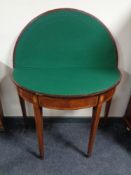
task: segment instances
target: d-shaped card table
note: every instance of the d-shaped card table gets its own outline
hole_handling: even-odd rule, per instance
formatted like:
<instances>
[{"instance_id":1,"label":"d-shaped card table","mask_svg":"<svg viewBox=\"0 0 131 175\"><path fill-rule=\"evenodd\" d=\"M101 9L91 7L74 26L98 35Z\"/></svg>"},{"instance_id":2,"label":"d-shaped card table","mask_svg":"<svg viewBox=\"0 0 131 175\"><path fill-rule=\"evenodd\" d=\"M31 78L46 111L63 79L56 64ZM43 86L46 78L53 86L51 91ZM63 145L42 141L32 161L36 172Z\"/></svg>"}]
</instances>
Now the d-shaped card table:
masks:
<instances>
[{"instance_id":1,"label":"d-shaped card table","mask_svg":"<svg viewBox=\"0 0 131 175\"><path fill-rule=\"evenodd\" d=\"M24 29L17 40L14 52L14 62L13 79L18 91L23 112L25 114L24 100L30 101L33 105L35 116L35 121L38 138L40 157L43 158L44 154L43 134L43 130L42 107L45 107L53 109L68 110L80 109L82 108L93 107L93 114L88 147L88 155L90 155L92 151L96 133L99 122L101 109L104 102L106 102L105 116L108 115L112 97L119 82L121 75L117 63L118 56L115 42L108 29L95 17L87 13L74 9L56 9L44 13L31 21Z\"/></svg>"}]
</instances>

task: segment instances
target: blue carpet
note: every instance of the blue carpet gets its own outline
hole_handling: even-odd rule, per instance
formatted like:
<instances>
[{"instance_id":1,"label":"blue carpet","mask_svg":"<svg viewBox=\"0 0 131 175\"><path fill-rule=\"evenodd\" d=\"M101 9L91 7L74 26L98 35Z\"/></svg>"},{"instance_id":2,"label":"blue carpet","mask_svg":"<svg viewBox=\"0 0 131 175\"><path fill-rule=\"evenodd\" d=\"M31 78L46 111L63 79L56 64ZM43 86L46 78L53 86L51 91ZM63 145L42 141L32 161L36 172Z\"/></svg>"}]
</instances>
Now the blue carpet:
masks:
<instances>
[{"instance_id":1,"label":"blue carpet","mask_svg":"<svg viewBox=\"0 0 131 175\"><path fill-rule=\"evenodd\" d=\"M131 175L131 133L126 130L126 128L121 119L117 120L109 120L108 125L105 125L103 121L101 121L97 134L96 140L93 153L91 157L86 158L85 154L87 149L87 145L88 137L90 126L90 120L83 122L46 122L44 131L45 139L45 159L41 161L38 157L38 150L35 130L32 126L25 130L22 126L11 127L8 132L4 133L0 133L0 175L65 175Z\"/></svg>"}]
</instances>

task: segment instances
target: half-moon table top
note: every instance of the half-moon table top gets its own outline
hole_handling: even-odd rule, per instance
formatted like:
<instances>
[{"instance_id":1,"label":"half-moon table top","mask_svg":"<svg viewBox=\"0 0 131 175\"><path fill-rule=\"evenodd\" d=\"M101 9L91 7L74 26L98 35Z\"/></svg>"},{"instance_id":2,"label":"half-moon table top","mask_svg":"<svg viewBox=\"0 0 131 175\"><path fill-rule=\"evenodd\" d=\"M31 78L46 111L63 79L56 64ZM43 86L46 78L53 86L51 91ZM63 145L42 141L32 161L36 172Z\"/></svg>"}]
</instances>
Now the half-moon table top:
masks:
<instances>
[{"instance_id":1,"label":"half-moon table top","mask_svg":"<svg viewBox=\"0 0 131 175\"><path fill-rule=\"evenodd\" d=\"M114 41L108 29L98 19L91 15L74 9L61 9L47 12L39 16L27 25L19 37L14 51L14 64L13 77L15 82L20 86L29 90L39 93L48 95L65 96L85 96L103 92L115 86L120 80L120 73L117 66L117 49Z\"/></svg>"}]
</instances>

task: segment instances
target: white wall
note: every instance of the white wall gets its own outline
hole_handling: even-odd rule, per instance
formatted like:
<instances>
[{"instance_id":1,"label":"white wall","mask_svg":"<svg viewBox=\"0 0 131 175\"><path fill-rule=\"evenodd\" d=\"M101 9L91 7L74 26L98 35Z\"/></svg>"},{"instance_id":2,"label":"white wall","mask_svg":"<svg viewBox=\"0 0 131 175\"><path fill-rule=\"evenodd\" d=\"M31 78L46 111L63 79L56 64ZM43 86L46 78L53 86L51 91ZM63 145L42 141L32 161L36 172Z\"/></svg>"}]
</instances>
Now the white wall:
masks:
<instances>
[{"instance_id":1,"label":"white wall","mask_svg":"<svg viewBox=\"0 0 131 175\"><path fill-rule=\"evenodd\" d=\"M18 98L15 87L11 81L12 61L12 55L15 42L20 32L25 25L33 18L41 13L54 8L64 8L62 7L74 8L86 11L94 15L104 22L109 29L113 35L116 41L118 49L119 55L119 66L123 73L123 77L121 82L113 99L110 114L112 116L123 116L131 91L131 29L131 1L129 0L119 1L121 0L55 0L51 1L47 0L10 0L0 0L0 67L1 89L1 95L4 112L5 116L20 116L21 114ZM87 109L75 111L66 111L48 110L44 109L44 114L51 116L55 115L58 116L91 116L91 109ZM27 103L27 110L30 116L32 114L32 107Z\"/></svg>"}]
</instances>

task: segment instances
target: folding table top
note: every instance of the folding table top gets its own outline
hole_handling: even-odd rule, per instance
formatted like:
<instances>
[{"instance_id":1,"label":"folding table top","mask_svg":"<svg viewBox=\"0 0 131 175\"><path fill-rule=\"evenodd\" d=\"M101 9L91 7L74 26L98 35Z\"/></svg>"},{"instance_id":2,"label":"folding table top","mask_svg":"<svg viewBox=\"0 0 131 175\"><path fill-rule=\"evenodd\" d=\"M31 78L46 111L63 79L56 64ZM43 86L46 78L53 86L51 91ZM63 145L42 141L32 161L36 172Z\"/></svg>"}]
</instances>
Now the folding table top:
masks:
<instances>
[{"instance_id":1,"label":"folding table top","mask_svg":"<svg viewBox=\"0 0 131 175\"><path fill-rule=\"evenodd\" d=\"M18 40L15 48L14 57L14 66L13 77L17 84L23 87L36 92L50 95L75 96L82 96L89 95L102 92L111 88L117 84L120 80L120 73L117 67L117 51L115 43L110 33L106 27L96 18L91 15L77 10L71 9L60 9L45 13L36 18L25 27Z\"/></svg>"}]
</instances>

